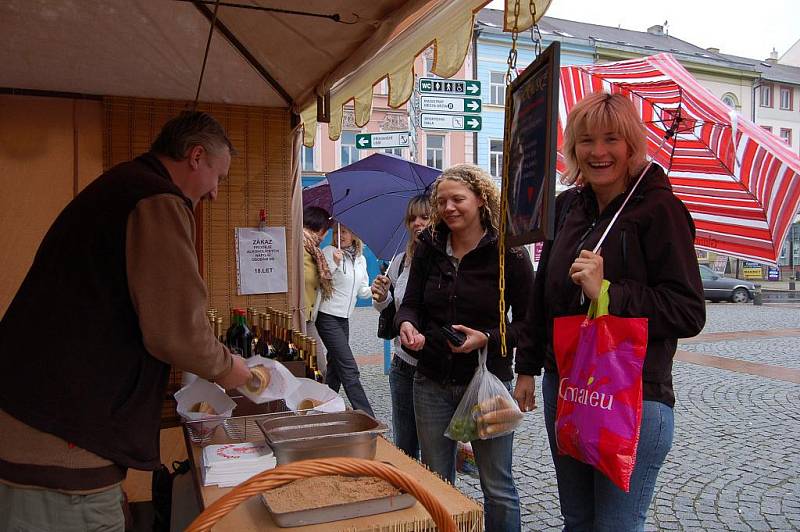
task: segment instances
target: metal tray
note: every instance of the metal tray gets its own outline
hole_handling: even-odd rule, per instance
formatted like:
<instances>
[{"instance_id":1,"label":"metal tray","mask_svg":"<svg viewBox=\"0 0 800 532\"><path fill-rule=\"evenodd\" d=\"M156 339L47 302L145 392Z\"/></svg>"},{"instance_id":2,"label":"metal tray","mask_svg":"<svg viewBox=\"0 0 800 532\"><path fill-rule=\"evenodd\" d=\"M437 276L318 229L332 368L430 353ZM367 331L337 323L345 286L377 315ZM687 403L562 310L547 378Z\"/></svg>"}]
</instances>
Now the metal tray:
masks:
<instances>
[{"instance_id":1,"label":"metal tray","mask_svg":"<svg viewBox=\"0 0 800 532\"><path fill-rule=\"evenodd\" d=\"M362 501L333 505L317 508L280 513L274 512L268 503L264 493L261 498L276 525L283 528L317 524L349 519L400 510L413 506L417 502L414 496L401 490L401 494Z\"/></svg>"},{"instance_id":2,"label":"metal tray","mask_svg":"<svg viewBox=\"0 0 800 532\"><path fill-rule=\"evenodd\" d=\"M300 460L331 457L350 457L371 459L375 457L378 435L387 432L387 426L360 410L346 412L310 414L303 416L282 417L275 419L257 419L256 423L263 433L266 441L274 451L278 466Z\"/></svg>"}]
</instances>

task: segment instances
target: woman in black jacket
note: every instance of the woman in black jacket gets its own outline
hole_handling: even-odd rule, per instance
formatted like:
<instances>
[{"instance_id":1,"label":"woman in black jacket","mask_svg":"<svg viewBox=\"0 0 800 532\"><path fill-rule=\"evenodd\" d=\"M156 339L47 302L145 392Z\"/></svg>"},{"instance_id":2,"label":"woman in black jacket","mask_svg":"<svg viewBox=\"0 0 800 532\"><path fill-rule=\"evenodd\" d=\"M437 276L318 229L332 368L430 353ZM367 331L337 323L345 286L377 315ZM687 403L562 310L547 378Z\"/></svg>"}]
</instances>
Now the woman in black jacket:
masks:
<instances>
[{"instance_id":1,"label":"woman in black jacket","mask_svg":"<svg viewBox=\"0 0 800 532\"><path fill-rule=\"evenodd\" d=\"M455 479L456 442L445 437L444 433L477 366L479 349L488 346L488 368L511 390L513 349L517 344L527 312L532 285L532 266L528 254L521 248L510 248L505 255L506 304L513 312L513 321L507 325L507 356L501 356L499 338L499 263L497 241L499 193L491 177L480 168L470 165L459 165L447 169L433 185L432 200L434 210L430 227L421 234L413 259L407 288L395 321L399 325L401 341L407 352L419 358L414 379L414 402L422 459L430 468L452 483ZM519 501L512 475L513 434L492 439L472 441L485 500L486 531L512 532L520 529ZM448 325L467 336L460 347L449 343L440 328Z\"/></svg>"},{"instance_id":2,"label":"woman in black jacket","mask_svg":"<svg viewBox=\"0 0 800 532\"><path fill-rule=\"evenodd\" d=\"M631 100L620 94L593 93L577 104L569 115L565 130L563 151L567 162L566 184L578 184L556 198L556 239L545 243L535 284L532 310L532 348L519 351L516 370L519 374L515 395L521 405L533 403L534 376L545 370L542 382L546 426L557 476L560 502L566 530L643 530L658 472L671 446L674 422L673 415L672 361L678 338L695 336L705 324L705 304L693 242L695 225L683 203L673 195L668 179L659 165L646 165L646 131ZM553 351L553 318L587 313L589 302L598 297L603 279L609 280L610 315L648 318L648 343L644 362L642 418L637 456L628 494L622 491L593 467L558 453L554 432L559 377ZM622 210L597 253L592 252L618 210ZM631 189L633 193L624 208L620 207ZM642 181L632 188L644 170Z\"/></svg>"}]
</instances>

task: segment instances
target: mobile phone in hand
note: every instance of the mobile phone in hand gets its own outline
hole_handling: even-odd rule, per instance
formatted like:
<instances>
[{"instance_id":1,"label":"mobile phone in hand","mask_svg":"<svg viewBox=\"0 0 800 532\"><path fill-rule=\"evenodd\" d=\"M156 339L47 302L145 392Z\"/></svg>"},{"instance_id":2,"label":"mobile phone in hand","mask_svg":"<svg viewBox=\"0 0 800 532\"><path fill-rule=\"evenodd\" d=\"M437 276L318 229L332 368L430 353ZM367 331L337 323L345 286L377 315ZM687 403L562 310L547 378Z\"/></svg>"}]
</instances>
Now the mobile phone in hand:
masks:
<instances>
[{"instance_id":1,"label":"mobile phone in hand","mask_svg":"<svg viewBox=\"0 0 800 532\"><path fill-rule=\"evenodd\" d=\"M461 346L465 342L467 337L465 333L458 331L454 329L449 325L445 325L440 327L442 333L445 337L452 345L457 347Z\"/></svg>"}]
</instances>

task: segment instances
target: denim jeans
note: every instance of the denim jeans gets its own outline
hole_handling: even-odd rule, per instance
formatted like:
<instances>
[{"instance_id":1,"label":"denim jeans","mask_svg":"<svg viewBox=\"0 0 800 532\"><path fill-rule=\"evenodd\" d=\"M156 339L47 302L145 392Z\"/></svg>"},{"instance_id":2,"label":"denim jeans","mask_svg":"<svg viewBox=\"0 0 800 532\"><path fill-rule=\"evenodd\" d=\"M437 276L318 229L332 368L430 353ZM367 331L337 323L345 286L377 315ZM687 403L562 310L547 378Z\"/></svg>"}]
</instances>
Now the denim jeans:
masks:
<instances>
[{"instance_id":1,"label":"denim jeans","mask_svg":"<svg viewBox=\"0 0 800 532\"><path fill-rule=\"evenodd\" d=\"M443 385L429 379L417 372L414 377L414 403L416 415L417 429L423 462L432 470L450 482L454 484L457 443L443 435L466 389L467 385ZM492 439L471 441L479 472L481 485L484 496L485 532L512 532L521 530L519 499L512 473L513 434ZM505 386L510 390L512 384L508 381Z\"/></svg>"},{"instance_id":2,"label":"denim jeans","mask_svg":"<svg viewBox=\"0 0 800 532\"><path fill-rule=\"evenodd\" d=\"M361 410L374 417L374 413L368 400L360 380L360 372L349 345L349 319L318 312L316 323L317 331L327 350L327 369L325 377L326 382L331 389L338 393L341 386L344 386L345 392L351 404L354 409Z\"/></svg>"},{"instance_id":3,"label":"denim jeans","mask_svg":"<svg viewBox=\"0 0 800 532\"><path fill-rule=\"evenodd\" d=\"M635 466L630 481L630 491L625 493L593 467L567 456L558 454L555 438L555 422L557 403L558 375L552 372L546 372L542 380L545 422L556 472L561 510L565 525L564 530L570 532L593 531L609 531L622 532L643 530L652 498L658 473L671 447L674 427L673 409L664 404L654 401L643 401L641 426Z\"/></svg>"},{"instance_id":4,"label":"denim jeans","mask_svg":"<svg viewBox=\"0 0 800 532\"><path fill-rule=\"evenodd\" d=\"M395 354L392 360L389 376L392 412L392 424L394 439L396 446L408 455L415 459L419 459L419 444L417 434L413 396L413 385L416 368Z\"/></svg>"}]
</instances>

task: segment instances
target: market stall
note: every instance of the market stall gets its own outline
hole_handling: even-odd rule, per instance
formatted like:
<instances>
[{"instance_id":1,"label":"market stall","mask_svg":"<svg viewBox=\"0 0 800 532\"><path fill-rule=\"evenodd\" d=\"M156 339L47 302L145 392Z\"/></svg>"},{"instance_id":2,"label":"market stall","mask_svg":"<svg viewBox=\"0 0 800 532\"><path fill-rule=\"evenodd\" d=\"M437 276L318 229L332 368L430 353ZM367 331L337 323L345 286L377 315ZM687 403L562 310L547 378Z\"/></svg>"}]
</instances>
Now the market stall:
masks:
<instances>
[{"instance_id":1,"label":"market stall","mask_svg":"<svg viewBox=\"0 0 800 532\"><path fill-rule=\"evenodd\" d=\"M433 524L429 514L421 504L415 501L402 501L399 496L392 499L375 497L359 503L341 504L325 508L326 501L320 488L309 494L310 501L304 505L310 509L286 513L270 511L260 496L250 498L238 506L220 521L214 530L279 530L280 526L275 522L295 522L299 520L313 518L315 508L322 508L324 521L317 524L292 528L299 531L361 530L420 530ZM459 530L469 531L482 529L482 508L477 502L465 496L452 486L443 481L418 462L409 458L381 436L376 436L375 460L391 465L408 474L417 482L432 493L454 519ZM204 509L231 491L231 487L203 486L203 451L207 446L238 442L260 443L264 441L264 434L255 427L257 420L270 418L269 414L248 417L244 420L233 419L228 427L223 427L215 432L213 438L201 445L192 442L190 429L185 429L186 443L191 463L193 493L181 494L186 497L197 496L198 508ZM371 515L341 519L342 516L378 511ZM246 425L251 427L246 436L239 429ZM393 511L392 506L405 506L410 502L410 506Z\"/></svg>"},{"instance_id":2,"label":"market stall","mask_svg":"<svg viewBox=\"0 0 800 532\"><path fill-rule=\"evenodd\" d=\"M227 329L230 308L276 308L290 317L285 328L302 333L302 231L299 156L302 143L312 144L317 126L323 123L331 140L340 136L344 106L351 106L359 127L369 121L373 85L388 78L390 106L400 107L412 93L414 60L425 48L435 48L434 74L451 77L459 68L470 44L475 14L488 0L392 0L304 2L302 13L289 13L295 2L253 2L249 5L199 0L96 0L79 4L66 0L11 0L0 5L0 29L8 44L0 49L0 163L11 177L0 204L6 226L0 247L11 250L0 277L0 313L4 313L25 275L43 235L62 208L105 169L145 152L167 118L191 107L212 113L225 127L238 153L216 201L196 210L197 256L209 293L209 305L218 308ZM263 210L265 225L285 230L286 290L253 294L241 290L236 254L235 230L257 226ZM462 523L480 522L480 507L406 458L379 436L377 455L430 485ZM230 517L261 520L264 510L249 502ZM397 522L425 520L418 505L398 513ZM176 423L174 403L166 399L164 425ZM205 488L198 490L205 504L222 493ZM171 393L180 388L181 376L174 374ZM543 14L549 1L536 1L538 14ZM308 363L301 372L313 377L313 368ZM199 447L190 445L188 455L194 459Z\"/></svg>"}]
</instances>

